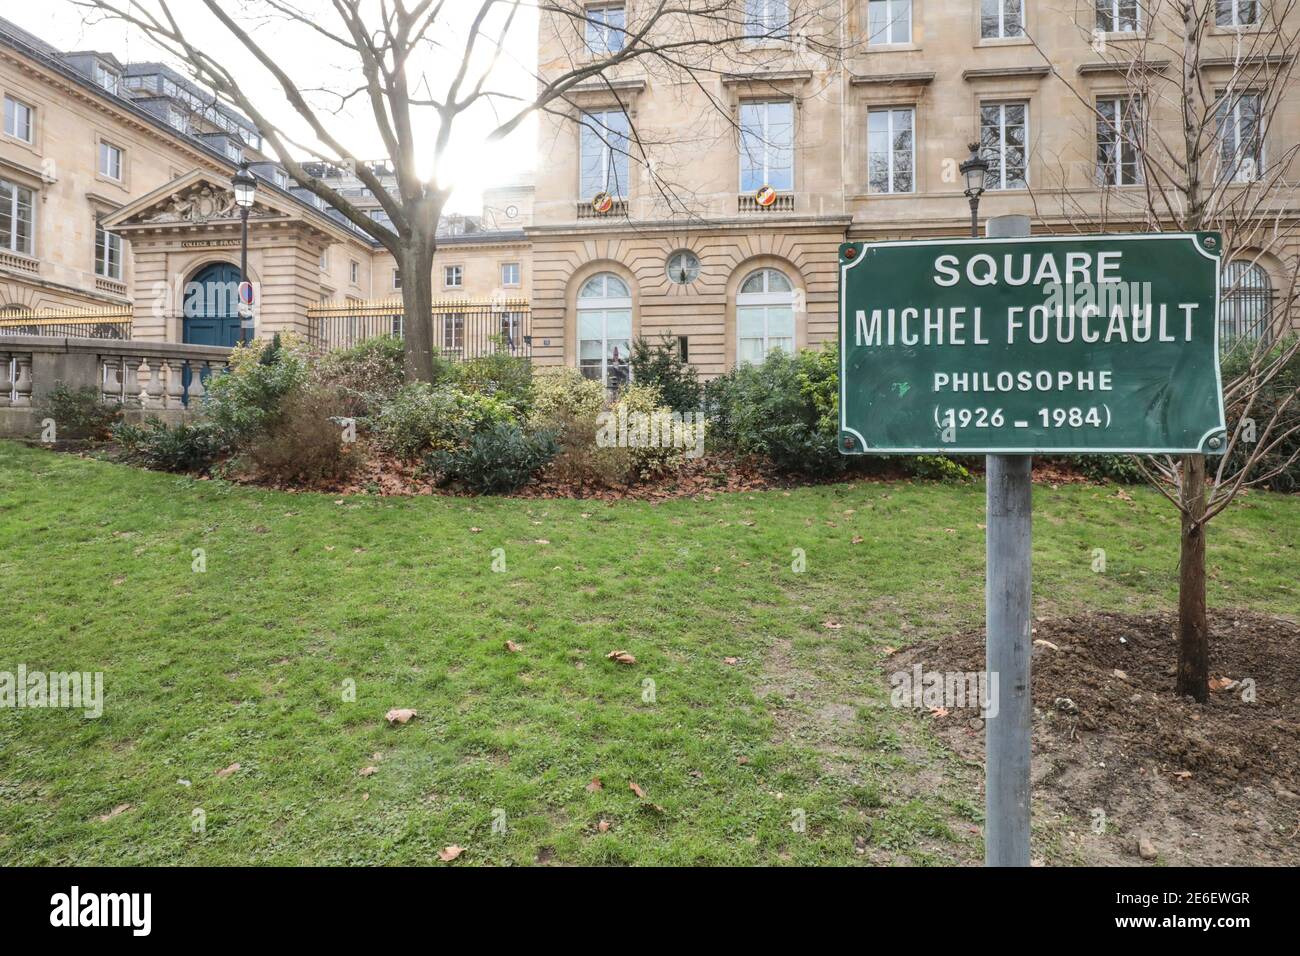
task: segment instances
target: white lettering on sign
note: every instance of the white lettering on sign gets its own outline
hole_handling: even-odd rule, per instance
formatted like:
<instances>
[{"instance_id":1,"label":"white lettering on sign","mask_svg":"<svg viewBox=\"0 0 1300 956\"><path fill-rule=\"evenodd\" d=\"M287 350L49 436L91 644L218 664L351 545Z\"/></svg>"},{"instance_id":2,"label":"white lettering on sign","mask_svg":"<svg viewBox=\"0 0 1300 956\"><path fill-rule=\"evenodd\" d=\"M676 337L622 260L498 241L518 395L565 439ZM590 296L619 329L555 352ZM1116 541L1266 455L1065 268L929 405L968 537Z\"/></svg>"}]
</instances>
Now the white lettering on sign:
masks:
<instances>
[{"instance_id":1,"label":"white lettering on sign","mask_svg":"<svg viewBox=\"0 0 1300 956\"><path fill-rule=\"evenodd\" d=\"M1097 252L1075 251L1065 253L1064 272L1059 265L1053 252L1039 254L1037 264L1033 253L1004 254L1000 261L993 255L981 252L971 256L962 271L958 255L944 254L935 258L933 281L941 287L954 287L965 276L966 281L975 286L991 286L1001 282L1009 286L1060 284L1118 283L1122 254L1119 250Z\"/></svg>"}]
</instances>

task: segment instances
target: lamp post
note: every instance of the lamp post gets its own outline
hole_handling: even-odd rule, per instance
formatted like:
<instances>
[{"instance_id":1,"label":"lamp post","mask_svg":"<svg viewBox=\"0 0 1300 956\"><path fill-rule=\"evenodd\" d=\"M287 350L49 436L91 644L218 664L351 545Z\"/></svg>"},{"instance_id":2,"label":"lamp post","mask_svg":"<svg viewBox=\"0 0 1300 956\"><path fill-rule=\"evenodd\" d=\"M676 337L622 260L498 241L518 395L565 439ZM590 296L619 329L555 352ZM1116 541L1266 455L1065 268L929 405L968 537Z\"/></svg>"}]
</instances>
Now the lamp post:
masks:
<instances>
[{"instance_id":1,"label":"lamp post","mask_svg":"<svg viewBox=\"0 0 1300 956\"><path fill-rule=\"evenodd\" d=\"M239 317L241 321L240 334L240 343L245 344L251 340L253 323L251 296L249 302L245 303L243 296L244 285L248 280L248 222L250 210L254 203L257 185L256 180L249 170L249 164L245 159L240 165L231 182L236 204L240 208L241 230L240 284L237 293Z\"/></svg>"},{"instance_id":2,"label":"lamp post","mask_svg":"<svg viewBox=\"0 0 1300 956\"><path fill-rule=\"evenodd\" d=\"M971 238L978 238L978 208L981 196L985 188L986 177L989 167L989 162L980 156L978 143L969 143L970 157L958 166L965 180L965 194L969 200L971 211Z\"/></svg>"}]
</instances>

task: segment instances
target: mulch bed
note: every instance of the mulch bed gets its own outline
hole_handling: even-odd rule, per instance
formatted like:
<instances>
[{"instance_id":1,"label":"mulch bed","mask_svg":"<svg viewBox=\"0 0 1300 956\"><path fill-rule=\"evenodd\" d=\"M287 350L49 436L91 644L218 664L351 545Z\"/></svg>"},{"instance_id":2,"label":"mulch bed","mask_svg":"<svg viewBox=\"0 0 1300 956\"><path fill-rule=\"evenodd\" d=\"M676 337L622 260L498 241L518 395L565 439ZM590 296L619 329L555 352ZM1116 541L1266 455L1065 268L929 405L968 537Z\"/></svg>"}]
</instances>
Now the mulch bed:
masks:
<instances>
[{"instance_id":1,"label":"mulch bed","mask_svg":"<svg viewBox=\"0 0 1300 956\"><path fill-rule=\"evenodd\" d=\"M1096 807L1105 810L1121 827L1108 849L1121 862L1133 862L1135 833L1146 833L1166 858L1179 862L1258 864L1296 861L1300 807L1300 626L1289 621L1240 610L1210 610L1212 691L1207 705L1175 696L1176 622L1174 616L1092 613L1035 621L1031 670L1034 711L1033 797L1055 812L1086 824ZM935 671L983 671L985 638L981 628L897 652L886 661L885 671L908 669L916 663ZM984 735L977 711L956 709L926 717L945 742L965 758L983 763ZM1097 837L1088 852L1100 854L1093 862L1117 862L1102 852L1108 842ZM1213 859L1214 848L1235 858Z\"/></svg>"}]
</instances>

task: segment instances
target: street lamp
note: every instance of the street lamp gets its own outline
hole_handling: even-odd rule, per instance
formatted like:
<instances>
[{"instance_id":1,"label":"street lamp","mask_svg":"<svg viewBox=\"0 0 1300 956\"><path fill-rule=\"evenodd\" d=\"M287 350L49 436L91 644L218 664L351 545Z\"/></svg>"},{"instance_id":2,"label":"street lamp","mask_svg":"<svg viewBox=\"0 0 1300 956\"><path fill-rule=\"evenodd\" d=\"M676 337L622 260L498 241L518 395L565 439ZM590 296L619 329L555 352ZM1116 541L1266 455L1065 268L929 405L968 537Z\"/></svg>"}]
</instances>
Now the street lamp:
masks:
<instances>
[{"instance_id":1,"label":"street lamp","mask_svg":"<svg viewBox=\"0 0 1300 956\"><path fill-rule=\"evenodd\" d=\"M250 340L253 326L251 296L249 303L245 303L243 296L244 285L248 280L248 221L250 209L254 204L257 186L256 179L250 172L248 160L243 160L231 181L235 201L240 210L241 228L240 284L237 293L239 315L241 320L240 341L245 344Z\"/></svg>"},{"instance_id":2,"label":"street lamp","mask_svg":"<svg viewBox=\"0 0 1300 956\"><path fill-rule=\"evenodd\" d=\"M971 238L978 238L978 209L980 198L985 188L986 175L990 164L979 155L979 143L972 143L967 145L970 150L970 157L959 165L959 171L963 174L965 182L964 194L968 197L971 210Z\"/></svg>"}]
</instances>

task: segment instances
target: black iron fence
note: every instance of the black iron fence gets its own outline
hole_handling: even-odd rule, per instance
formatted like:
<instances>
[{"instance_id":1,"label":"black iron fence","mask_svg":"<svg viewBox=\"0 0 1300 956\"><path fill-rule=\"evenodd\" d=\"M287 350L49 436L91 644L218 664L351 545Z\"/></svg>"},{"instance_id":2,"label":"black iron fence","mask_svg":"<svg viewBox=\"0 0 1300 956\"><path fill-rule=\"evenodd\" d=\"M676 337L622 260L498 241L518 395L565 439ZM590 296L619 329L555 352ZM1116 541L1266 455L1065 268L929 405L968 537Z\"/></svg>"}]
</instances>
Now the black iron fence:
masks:
<instances>
[{"instance_id":1,"label":"black iron fence","mask_svg":"<svg viewBox=\"0 0 1300 956\"><path fill-rule=\"evenodd\" d=\"M466 300L436 301L431 311L433 347L447 358L455 361L503 351L522 356L531 356L530 302L524 299ZM311 348L322 351L349 347L363 340L380 336L404 337L406 319L401 299L312 306L308 310L308 338Z\"/></svg>"},{"instance_id":2,"label":"black iron fence","mask_svg":"<svg viewBox=\"0 0 1300 956\"><path fill-rule=\"evenodd\" d=\"M1224 269L1219 315L1221 351L1226 352L1240 346L1250 348L1261 341L1269 345L1274 335L1276 318L1276 296L1266 272L1260 266L1241 261L1227 263Z\"/></svg>"}]
</instances>

